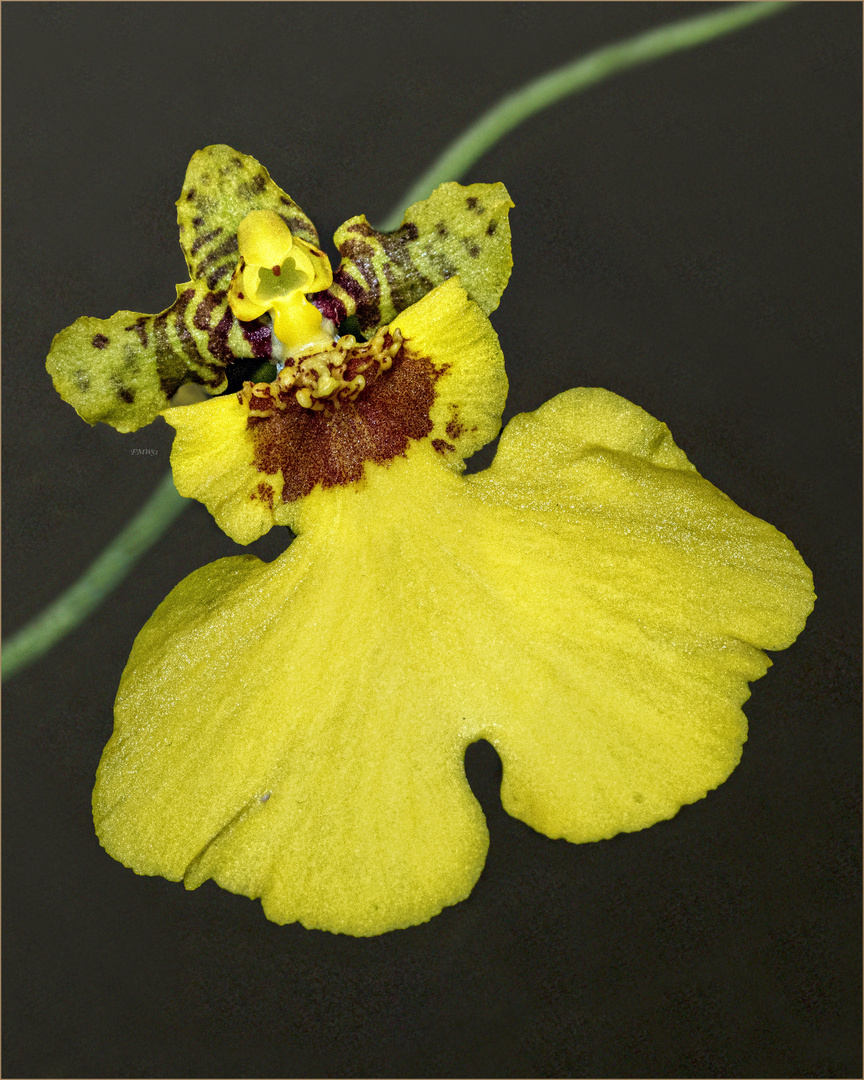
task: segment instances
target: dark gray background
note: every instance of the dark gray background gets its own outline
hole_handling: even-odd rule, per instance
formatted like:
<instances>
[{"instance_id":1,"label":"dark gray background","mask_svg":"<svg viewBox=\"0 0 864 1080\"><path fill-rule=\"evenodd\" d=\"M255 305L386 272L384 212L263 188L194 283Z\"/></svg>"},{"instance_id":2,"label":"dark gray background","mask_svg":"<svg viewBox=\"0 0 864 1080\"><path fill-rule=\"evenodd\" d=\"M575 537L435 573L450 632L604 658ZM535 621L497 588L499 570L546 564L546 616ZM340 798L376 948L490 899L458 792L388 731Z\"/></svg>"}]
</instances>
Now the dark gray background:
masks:
<instances>
[{"instance_id":1,"label":"dark gray background","mask_svg":"<svg viewBox=\"0 0 864 1080\"><path fill-rule=\"evenodd\" d=\"M5 1075L9 1077L436 1076L830 1077L859 1075L859 611L860 6L805 4L720 41L625 74L534 118L485 155L466 179L505 182L512 194L515 270L495 321L513 387L505 419L573 385L603 385L665 420L700 471L743 506L788 533L814 571L819 601L805 633L753 690L743 764L720 790L651 830L584 847L549 841L501 811L499 762L487 743L468 750L467 773L490 821L489 862L470 899L420 927L364 941L267 923L258 904L206 885L198 891L132 874L99 849L88 809L93 775L110 728L112 699L134 636L167 592L198 565L239 550L194 503L103 608L4 691ZM569 58L637 31L712 8L702 4L21 4L3 5L4 633L13 632L80 574L146 498L167 467L171 432L162 422L131 436L85 425L54 393L42 366L53 335L82 314L163 310L185 276L172 207L193 150L220 141L257 156L327 236L355 212L378 222L444 146L500 95ZM251 549L272 559L288 535L278 528Z\"/></svg>"}]
</instances>

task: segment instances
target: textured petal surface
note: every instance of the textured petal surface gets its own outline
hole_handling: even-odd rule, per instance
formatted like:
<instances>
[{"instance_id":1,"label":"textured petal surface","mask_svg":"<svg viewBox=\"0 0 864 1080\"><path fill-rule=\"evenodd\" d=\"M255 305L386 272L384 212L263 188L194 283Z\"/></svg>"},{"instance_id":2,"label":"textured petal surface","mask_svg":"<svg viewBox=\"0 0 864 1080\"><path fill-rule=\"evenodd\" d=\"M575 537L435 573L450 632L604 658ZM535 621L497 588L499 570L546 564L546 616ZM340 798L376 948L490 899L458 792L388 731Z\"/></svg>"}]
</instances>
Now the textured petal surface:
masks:
<instances>
[{"instance_id":1,"label":"textured petal surface","mask_svg":"<svg viewBox=\"0 0 864 1080\"><path fill-rule=\"evenodd\" d=\"M308 494L317 484L327 487L361 481L367 461L382 463L406 452L413 441L423 439L454 468L497 435L508 388L502 354L492 325L468 298L457 277L443 284L393 321L389 330L403 333L404 345L390 369L380 375L357 400L316 412L300 407L292 393L282 393L282 404L268 416L253 416L263 401L235 395L167 411L164 418L178 430L170 460L179 492L205 503L222 529L239 543L251 543L275 524L292 525L297 499Z\"/></svg>"},{"instance_id":2,"label":"textured petal surface","mask_svg":"<svg viewBox=\"0 0 864 1080\"><path fill-rule=\"evenodd\" d=\"M247 556L223 560L195 573L173 591L137 638L117 699L115 731L100 766L93 803L97 829L107 851L140 873L164 875L193 887L210 876L230 890L261 898L269 918L365 936L422 921L468 894L482 867L487 840L482 818L463 776L464 746L482 736L494 743L504 761L503 800L508 811L550 836L584 842L651 825L721 783L738 761L747 726L740 707L769 662L760 650L791 644L812 605L811 577L791 544L770 526L745 513L698 475L659 422L611 393L573 390L509 424L491 470L466 478L447 468L428 440L413 444L407 455L368 469L364 484L316 489L297 505L298 540L272 565Z\"/></svg>"},{"instance_id":3,"label":"textured petal surface","mask_svg":"<svg viewBox=\"0 0 864 1080\"><path fill-rule=\"evenodd\" d=\"M492 469L466 480L474 493L495 506L512 509L511 542L488 554L497 564L497 584L511 612L521 610L521 624L537 658L534 706L549 722L508 726L496 744L504 761L502 801L509 812L550 836L580 842L640 828L667 817L721 783L737 764L747 729L741 706L749 696L748 683L764 674L770 662L761 649L782 650L794 641L813 605L812 576L791 543L773 527L743 511L696 472L664 426L637 407L608 391L581 389L560 395L532 414L516 417L505 430ZM533 560L515 537L543 533Z\"/></svg>"},{"instance_id":4,"label":"textured petal surface","mask_svg":"<svg viewBox=\"0 0 864 1080\"><path fill-rule=\"evenodd\" d=\"M279 214L294 234L317 248L319 238L312 222L289 196L271 180L268 172L255 158L241 153L226 145L217 144L196 152L190 161L180 197L177 202L180 239L191 278L205 280L209 289L227 289L238 259L237 229L245 216L253 210L272 210Z\"/></svg>"},{"instance_id":5,"label":"textured petal surface","mask_svg":"<svg viewBox=\"0 0 864 1080\"><path fill-rule=\"evenodd\" d=\"M212 394L222 391L227 383L226 367L236 359L246 359L263 353L254 329L237 321L228 306L226 291L211 293L203 283L191 282L177 286L177 301L157 316L121 311L106 320L84 317L55 336L46 366L56 389L87 423L105 422L126 433L151 423L180 386L189 382L202 385Z\"/></svg>"},{"instance_id":6,"label":"textured petal surface","mask_svg":"<svg viewBox=\"0 0 864 1080\"><path fill-rule=\"evenodd\" d=\"M333 238L342 258L331 288L315 297L315 304L337 324L353 314L367 336L446 280L458 274L471 299L488 315L497 307L512 268L508 212L513 205L503 183L463 186L454 182L440 185L428 199L415 203L405 211L402 225L392 233L381 233L373 229L362 215L343 223Z\"/></svg>"}]
</instances>

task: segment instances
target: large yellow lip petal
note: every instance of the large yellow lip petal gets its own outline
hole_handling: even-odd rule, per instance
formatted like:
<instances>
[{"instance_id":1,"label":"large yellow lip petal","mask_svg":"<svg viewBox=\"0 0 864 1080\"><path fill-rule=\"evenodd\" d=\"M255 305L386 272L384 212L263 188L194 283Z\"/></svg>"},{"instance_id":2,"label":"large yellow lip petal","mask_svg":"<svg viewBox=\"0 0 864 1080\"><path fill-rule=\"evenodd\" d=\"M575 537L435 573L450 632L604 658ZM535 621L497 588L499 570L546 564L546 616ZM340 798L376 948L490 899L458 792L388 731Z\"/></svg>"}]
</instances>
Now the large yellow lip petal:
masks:
<instances>
[{"instance_id":1,"label":"large yellow lip petal","mask_svg":"<svg viewBox=\"0 0 864 1080\"><path fill-rule=\"evenodd\" d=\"M812 604L811 576L788 539L739 508L697 474L660 423L606 391L574 391L509 424L491 470L465 478L444 467L429 440L366 476L363 484L311 492L297 542L270 566L248 557L223 560L197 572L175 589L138 637L118 694L115 732L101 763L93 804L100 838L109 852L141 873L162 874L193 887L210 876L230 890L261 898L268 918L363 936L419 922L466 895L482 869L487 834L462 772L463 749L476 738L488 738L502 756L504 808L545 834L582 842L647 827L721 784L738 762L747 727L740 707L769 662L761 649L785 647L797 635Z\"/></svg>"}]
</instances>

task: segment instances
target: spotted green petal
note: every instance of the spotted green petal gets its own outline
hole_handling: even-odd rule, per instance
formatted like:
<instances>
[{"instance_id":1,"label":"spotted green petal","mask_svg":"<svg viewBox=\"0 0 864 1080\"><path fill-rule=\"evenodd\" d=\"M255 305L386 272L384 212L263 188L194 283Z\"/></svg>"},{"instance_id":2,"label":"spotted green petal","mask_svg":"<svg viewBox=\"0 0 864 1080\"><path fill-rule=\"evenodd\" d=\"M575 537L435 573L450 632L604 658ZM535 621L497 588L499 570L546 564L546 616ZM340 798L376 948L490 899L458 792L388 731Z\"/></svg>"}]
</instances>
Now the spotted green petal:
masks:
<instances>
[{"instance_id":1,"label":"spotted green petal","mask_svg":"<svg viewBox=\"0 0 864 1080\"><path fill-rule=\"evenodd\" d=\"M312 222L289 196L271 180L268 171L253 157L240 153L226 145L213 145L196 152L190 161L180 197L177 202L180 239L191 278L205 280L209 289L227 289L238 260L237 230L244 217L253 210L272 210L279 214L294 234L317 248L318 235Z\"/></svg>"},{"instance_id":2,"label":"spotted green petal","mask_svg":"<svg viewBox=\"0 0 864 1080\"><path fill-rule=\"evenodd\" d=\"M496 309L512 269L508 213L513 204L503 183L463 185L453 182L440 185L428 199L415 203L405 211L402 225L391 234L375 231L363 215L348 220L338 230L333 238L342 258L330 289L318 294L314 300L324 314L338 324L349 316L355 316L363 333L368 336L445 280L458 275L470 298L488 315Z\"/></svg>"},{"instance_id":3,"label":"spotted green petal","mask_svg":"<svg viewBox=\"0 0 864 1080\"><path fill-rule=\"evenodd\" d=\"M571 391L509 424L491 470L468 478L449 469L428 441L418 441L386 468L369 469L363 486L316 487L302 502L297 541L271 565L247 556L222 560L191 575L168 596L137 639L118 694L114 733L100 764L93 804L97 830L107 851L140 873L163 875L193 888L209 877L229 890L260 898L269 919L366 936L421 922L467 895L482 871L487 829L462 772L465 746L486 737L502 755L504 808L549 836L584 842L647 827L722 783L739 759L747 728L741 705L770 662L761 650L785 648L800 631L813 602L810 574L786 537L739 508L695 472L662 424L605 390Z\"/></svg>"},{"instance_id":4,"label":"spotted green petal","mask_svg":"<svg viewBox=\"0 0 864 1080\"><path fill-rule=\"evenodd\" d=\"M158 315L146 315L122 310L106 320L83 317L55 336L46 366L56 389L87 423L106 422L122 432L131 432L151 422L167 406L170 398L185 383L197 383L214 395L226 387L226 367L236 359L253 357L260 351L253 328L237 322L227 304L227 291L211 293L204 282L190 282L178 286L176 303Z\"/></svg>"}]
</instances>

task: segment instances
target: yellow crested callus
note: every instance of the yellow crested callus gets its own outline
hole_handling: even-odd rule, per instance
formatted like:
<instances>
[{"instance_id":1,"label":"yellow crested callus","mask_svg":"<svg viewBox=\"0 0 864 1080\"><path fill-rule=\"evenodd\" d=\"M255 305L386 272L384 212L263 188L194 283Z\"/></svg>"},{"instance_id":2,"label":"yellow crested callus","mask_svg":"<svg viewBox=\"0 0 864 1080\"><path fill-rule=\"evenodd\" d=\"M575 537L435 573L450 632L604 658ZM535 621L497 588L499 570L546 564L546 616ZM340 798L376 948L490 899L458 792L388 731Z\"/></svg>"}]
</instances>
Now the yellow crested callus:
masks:
<instances>
[{"instance_id":1,"label":"yellow crested callus","mask_svg":"<svg viewBox=\"0 0 864 1080\"><path fill-rule=\"evenodd\" d=\"M239 543L251 543L275 524L294 526L304 500L317 484L327 489L348 483L362 484L371 463L383 464L406 453L412 442L423 438L444 464L461 471L464 459L497 435L508 389L503 356L493 327L454 276L401 314L370 343L343 352L346 338L285 368L273 385L247 383L244 392L163 413L177 432L170 460L179 493L205 503L221 528ZM328 369L334 393L326 397ZM364 387L356 393L360 366ZM315 374L315 390L303 377Z\"/></svg>"},{"instance_id":2,"label":"yellow crested callus","mask_svg":"<svg viewBox=\"0 0 864 1080\"><path fill-rule=\"evenodd\" d=\"M770 663L763 651L791 645L813 605L812 577L791 543L771 526L746 513L699 475L661 422L604 389L572 390L509 423L490 469L464 477L451 454L470 452L494 433L487 385L445 454L434 444L449 411L446 385L464 403L471 385L492 378L500 355L479 330L452 329L460 291L453 287L398 319L407 341L423 339L434 366L454 335L476 343L435 381L434 429L383 463L368 462L358 482L317 486L290 504L297 540L270 565L248 555L223 559L194 573L172 591L137 638L117 696L115 730L100 764L93 801L97 832L109 853L141 874L161 874L194 888L210 877L226 889L261 899L268 919L366 936L423 922L469 894L483 867L488 841L485 821L463 775L464 748L479 738L490 740L503 761L502 801L508 812L549 836L584 843L651 826L721 784L738 762L747 730L741 706ZM227 443L241 445L240 411L223 399L175 412L219 415ZM195 422L178 428L180 475L187 469Z\"/></svg>"},{"instance_id":3,"label":"yellow crested callus","mask_svg":"<svg viewBox=\"0 0 864 1080\"><path fill-rule=\"evenodd\" d=\"M299 351L313 344L329 343L334 338L322 326L322 315L306 298L305 294L324 290L332 284L333 274L325 253L293 234L281 217L273 210L253 210L238 225L237 236L240 258L230 284L228 299L234 315L243 322L256 319L272 311L273 332L288 352Z\"/></svg>"}]
</instances>

